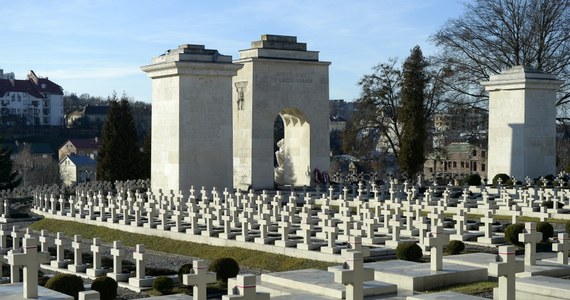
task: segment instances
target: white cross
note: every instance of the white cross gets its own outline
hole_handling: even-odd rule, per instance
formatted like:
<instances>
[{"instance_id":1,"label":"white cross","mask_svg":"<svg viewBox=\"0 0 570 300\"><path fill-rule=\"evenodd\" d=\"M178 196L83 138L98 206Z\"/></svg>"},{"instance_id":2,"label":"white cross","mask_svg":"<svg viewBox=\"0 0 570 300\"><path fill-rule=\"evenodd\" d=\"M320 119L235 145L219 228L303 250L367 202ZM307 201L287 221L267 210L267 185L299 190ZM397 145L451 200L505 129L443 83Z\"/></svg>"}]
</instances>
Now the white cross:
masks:
<instances>
[{"instance_id":1,"label":"white cross","mask_svg":"<svg viewBox=\"0 0 570 300\"><path fill-rule=\"evenodd\" d=\"M193 286L193 299L202 300L207 299L207 284L216 282L216 274L213 272L207 272L208 267L205 260L194 260L193 263L193 267L189 274L184 274L182 277L184 285L189 285Z\"/></svg>"},{"instance_id":2,"label":"white cross","mask_svg":"<svg viewBox=\"0 0 570 300\"><path fill-rule=\"evenodd\" d=\"M500 246L499 249L500 262L492 263L489 264L489 270L488 268L489 275L498 277L499 282L498 291L498 300L515 300L515 277L516 271L515 254L515 250L513 246Z\"/></svg>"},{"instance_id":3,"label":"white cross","mask_svg":"<svg viewBox=\"0 0 570 300\"><path fill-rule=\"evenodd\" d=\"M374 270L370 268L364 268L362 252L356 251L347 251L342 253L345 261L341 270L336 269L334 272L334 281L346 285L346 292L345 299L350 300L363 299L364 293L364 289L363 285L365 281L374 280Z\"/></svg>"},{"instance_id":4,"label":"white cross","mask_svg":"<svg viewBox=\"0 0 570 300\"><path fill-rule=\"evenodd\" d=\"M535 252L536 254L536 243L542 240L542 232L537 232L536 227L536 223L532 222L525 222L525 233L519 233L519 241L525 243L525 256L524 260L525 262L525 266L530 266L535 265L536 261Z\"/></svg>"},{"instance_id":5,"label":"white cross","mask_svg":"<svg viewBox=\"0 0 570 300\"><path fill-rule=\"evenodd\" d=\"M269 293L260 293L256 292L256 276L249 274L240 274L234 279L230 279L228 282L228 295L223 295L222 300L236 299L247 300L269 300L270 298Z\"/></svg>"},{"instance_id":6,"label":"white cross","mask_svg":"<svg viewBox=\"0 0 570 300\"><path fill-rule=\"evenodd\" d=\"M32 298L38 298L38 279L39 265L42 263L49 263L49 254L44 252L37 253L37 240L33 238L24 238L23 244L24 252L22 253L14 253L14 251L8 251L8 263L13 266L23 266L24 269L23 274L24 278L23 285L23 297L27 299Z\"/></svg>"},{"instance_id":7,"label":"white cross","mask_svg":"<svg viewBox=\"0 0 570 300\"><path fill-rule=\"evenodd\" d=\"M554 243L552 246L552 250L558 252L557 255L557 261L558 263L567 265L568 263L568 252L570 248L570 244L569 240L568 235L567 233L559 233L558 236L558 243Z\"/></svg>"},{"instance_id":8,"label":"white cross","mask_svg":"<svg viewBox=\"0 0 570 300\"><path fill-rule=\"evenodd\" d=\"M443 232L443 228L440 226L433 226L430 233L431 237L424 237L424 244L428 247L430 247L430 267L432 271L438 271L442 270L443 254L443 247L449 243L449 236Z\"/></svg>"},{"instance_id":9,"label":"white cross","mask_svg":"<svg viewBox=\"0 0 570 300\"><path fill-rule=\"evenodd\" d=\"M135 278L140 279L144 279L145 277L145 263L144 256L145 252L144 245L142 244L138 244L137 243L135 252L133 253L133 257L136 261L136 269Z\"/></svg>"}]
</instances>

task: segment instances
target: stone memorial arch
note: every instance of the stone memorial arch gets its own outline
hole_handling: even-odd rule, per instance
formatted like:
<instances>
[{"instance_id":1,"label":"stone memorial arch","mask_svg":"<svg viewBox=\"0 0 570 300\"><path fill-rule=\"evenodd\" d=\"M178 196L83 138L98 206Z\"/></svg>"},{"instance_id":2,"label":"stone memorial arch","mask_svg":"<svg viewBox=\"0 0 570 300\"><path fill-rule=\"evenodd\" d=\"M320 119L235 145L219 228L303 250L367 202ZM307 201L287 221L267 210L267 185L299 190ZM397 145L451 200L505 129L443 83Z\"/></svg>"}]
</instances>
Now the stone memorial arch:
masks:
<instances>
[{"instance_id":1,"label":"stone memorial arch","mask_svg":"<svg viewBox=\"0 0 570 300\"><path fill-rule=\"evenodd\" d=\"M239 59L233 62L244 65L233 79L233 128L234 186L242 188L251 187L255 189L272 188L274 183L297 186L311 185L315 169L328 170L330 162L329 157L329 88L328 69L330 62L319 61L318 51L307 51L306 43L298 43L295 36L262 35L261 40L252 42L250 49L241 50ZM274 124L276 117L280 117L284 125L284 140L274 141ZM279 142L279 151L274 151L274 142ZM274 167L274 157L277 157L278 166Z\"/></svg>"}]
</instances>

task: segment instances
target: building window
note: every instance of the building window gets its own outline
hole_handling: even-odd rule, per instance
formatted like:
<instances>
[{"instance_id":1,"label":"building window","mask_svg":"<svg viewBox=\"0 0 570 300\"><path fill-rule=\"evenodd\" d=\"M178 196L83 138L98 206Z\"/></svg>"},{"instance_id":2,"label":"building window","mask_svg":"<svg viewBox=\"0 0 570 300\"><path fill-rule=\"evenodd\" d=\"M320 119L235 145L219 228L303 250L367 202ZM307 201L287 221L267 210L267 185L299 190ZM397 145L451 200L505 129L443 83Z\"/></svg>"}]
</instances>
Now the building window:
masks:
<instances>
[{"instance_id":1,"label":"building window","mask_svg":"<svg viewBox=\"0 0 570 300\"><path fill-rule=\"evenodd\" d=\"M481 153L481 157L485 158L486 152L487 151L482 150Z\"/></svg>"},{"instance_id":2,"label":"building window","mask_svg":"<svg viewBox=\"0 0 570 300\"><path fill-rule=\"evenodd\" d=\"M473 162L473 166L472 170L475 171L477 171L477 162Z\"/></svg>"},{"instance_id":3,"label":"building window","mask_svg":"<svg viewBox=\"0 0 570 300\"><path fill-rule=\"evenodd\" d=\"M486 171L485 168L486 170L486 166L483 162L481 165L481 171L484 172Z\"/></svg>"},{"instance_id":4,"label":"building window","mask_svg":"<svg viewBox=\"0 0 570 300\"><path fill-rule=\"evenodd\" d=\"M472 155L473 157L477 156L477 150L475 149L472 150Z\"/></svg>"},{"instance_id":5,"label":"building window","mask_svg":"<svg viewBox=\"0 0 570 300\"><path fill-rule=\"evenodd\" d=\"M457 167L457 163L455 160L453 163L453 167L456 168Z\"/></svg>"},{"instance_id":6,"label":"building window","mask_svg":"<svg viewBox=\"0 0 570 300\"><path fill-rule=\"evenodd\" d=\"M465 166L465 164L462 160L460 164L461 168L464 168Z\"/></svg>"}]
</instances>

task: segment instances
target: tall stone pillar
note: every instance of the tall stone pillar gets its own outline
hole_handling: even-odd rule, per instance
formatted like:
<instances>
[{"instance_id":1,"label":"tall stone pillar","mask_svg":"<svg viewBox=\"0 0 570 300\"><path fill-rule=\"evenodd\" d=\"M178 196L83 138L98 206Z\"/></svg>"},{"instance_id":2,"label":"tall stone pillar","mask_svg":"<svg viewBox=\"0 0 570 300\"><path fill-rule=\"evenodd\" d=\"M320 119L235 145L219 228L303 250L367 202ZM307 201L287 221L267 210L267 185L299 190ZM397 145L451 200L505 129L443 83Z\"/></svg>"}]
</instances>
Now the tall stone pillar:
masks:
<instances>
[{"instance_id":1,"label":"tall stone pillar","mask_svg":"<svg viewBox=\"0 0 570 300\"><path fill-rule=\"evenodd\" d=\"M273 188L274 183L297 186L308 186L314 183L314 170L329 171L329 84L328 69L330 62L319 61L318 51L308 51L305 43L298 43L296 36L262 35L261 40L252 42L250 49L241 50L239 59L234 62L245 65L233 79L234 93L233 109L234 135L234 185L239 188L251 187L255 189ZM274 122L280 116L284 125L284 139L279 144L279 151L274 150ZM274 166L274 159L277 155L278 166Z\"/></svg>"},{"instance_id":2,"label":"tall stone pillar","mask_svg":"<svg viewBox=\"0 0 570 300\"><path fill-rule=\"evenodd\" d=\"M497 174L504 173L522 180L527 176L533 178L556 173L556 106L556 93L563 81L557 80L555 75L549 75L527 67L517 66L504 71L500 74L491 76L489 81L481 83L489 93L488 173L490 179Z\"/></svg>"},{"instance_id":3,"label":"tall stone pillar","mask_svg":"<svg viewBox=\"0 0 570 300\"><path fill-rule=\"evenodd\" d=\"M164 54L152 59L152 64L141 68L152 80L152 144L151 185L153 190L161 189L165 192L169 190L186 191L193 185L198 189L202 186L233 189L232 148L232 78L242 66L238 64L233 64L231 56L222 55L216 50L205 49L204 45L183 45L175 49L169 50Z\"/></svg>"}]
</instances>

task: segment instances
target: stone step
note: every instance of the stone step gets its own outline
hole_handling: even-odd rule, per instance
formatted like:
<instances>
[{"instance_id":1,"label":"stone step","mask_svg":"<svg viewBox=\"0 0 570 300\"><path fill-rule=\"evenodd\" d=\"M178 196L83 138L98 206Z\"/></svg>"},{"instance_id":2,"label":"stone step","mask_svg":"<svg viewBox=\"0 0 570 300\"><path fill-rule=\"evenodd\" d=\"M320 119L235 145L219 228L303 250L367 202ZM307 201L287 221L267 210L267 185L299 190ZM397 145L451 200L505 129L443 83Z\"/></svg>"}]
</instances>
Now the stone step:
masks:
<instances>
[{"instance_id":1,"label":"stone step","mask_svg":"<svg viewBox=\"0 0 570 300\"><path fill-rule=\"evenodd\" d=\"M267 283L273 284L289 288L293 288L302 291L335 298L339 299L344 298L345 292L345 286L339 283L335 283L333 273L321 270L311 269L299 270L274 273L262 274L261 277L262 284ZM397 285L374 281L369 281L364 283L364 295L368 296L397 293Z\"/></svg>"}]
</instances>

